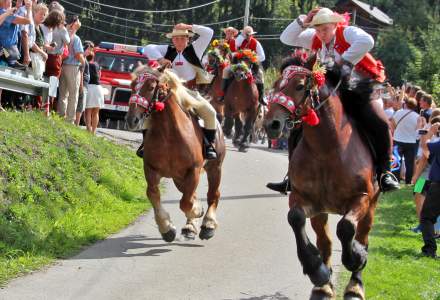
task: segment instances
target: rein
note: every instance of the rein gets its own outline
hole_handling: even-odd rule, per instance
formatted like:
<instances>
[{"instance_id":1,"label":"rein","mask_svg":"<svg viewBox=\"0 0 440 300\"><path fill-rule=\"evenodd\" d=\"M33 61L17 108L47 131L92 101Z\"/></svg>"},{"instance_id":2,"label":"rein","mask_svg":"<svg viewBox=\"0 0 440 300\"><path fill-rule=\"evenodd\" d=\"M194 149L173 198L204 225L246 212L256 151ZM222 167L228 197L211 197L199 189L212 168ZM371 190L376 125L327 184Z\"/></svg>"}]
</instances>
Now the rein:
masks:
<instances>
[{"instance_id":1,"label":"rein","mask_svg":"<svg viewBox=\"0 0 440 300\"><path fill-rule=\"evenodd\" d=\"M295 103L295 100L281 91L277 92L271 97L269 102L278 104L284 107L291 113L288 117L286 124L286 129L292 129L297 125L305 122L312 126L319 124L319 119L316 114L329 100L331 95L334 95L339 88L342 82L342 77L334 88L324 100L320 101L319 96L319 89L324 83L325 79L321 73L316 73L301 66L289 66L283 71L282 78L283 78L280 83L280 91L289 85L290 80L296 76L304 76L306 80L305 88L306 90L302 98L299 102ZM303 114L303 107L311 100L311 108L309 108L306 115Z\"/></svg>"}]
</instances>

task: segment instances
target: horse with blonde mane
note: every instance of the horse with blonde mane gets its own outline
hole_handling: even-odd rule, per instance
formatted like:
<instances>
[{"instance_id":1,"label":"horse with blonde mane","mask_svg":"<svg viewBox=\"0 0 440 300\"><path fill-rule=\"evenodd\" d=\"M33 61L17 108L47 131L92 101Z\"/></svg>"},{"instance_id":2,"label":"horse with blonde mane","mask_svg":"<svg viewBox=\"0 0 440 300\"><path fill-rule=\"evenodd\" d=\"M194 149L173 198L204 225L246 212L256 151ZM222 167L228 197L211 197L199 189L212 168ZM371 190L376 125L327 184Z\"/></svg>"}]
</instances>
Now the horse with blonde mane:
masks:
<instances>
[{"instance_id":1,"label":"horse with blonde mane","mask_svg":"<svg viewBox=\"0 0 440 300\"><path fill-rule=\"evenodd\" d=\"M144 171L147 184L147 195L153 205L155 218L159 231L166 242L172 242L176 236L176 229L171 220L169 214L164 208L161 203L159 184L162 177L171 178L182 195L180 202L180 208L185 214L187 221L181 232L186 239L194 239L198 232L197 227L197 219L204 216L199 236L202 240L212 238L217 227L216 210L220 196L219 188L221 179L222 165L225 155L225 147L223 133L218 123L215 146L217 154L217 159L211 160L205 160L203 155L204 135L202 129L194 113L201 104L201 100L196 98L183 85L176 74L169 70L153 69L144 65L135 71L132 87L138 86L135 96L139 96L144 102L130 102L129 109L126 118L129 129L137 129L146 117L150 126L144 137ZM197 200L196 191L203 168L207 174L209 188L207 195L208 208L205 215L201 203Z\"/></svg>"}]
</instances>

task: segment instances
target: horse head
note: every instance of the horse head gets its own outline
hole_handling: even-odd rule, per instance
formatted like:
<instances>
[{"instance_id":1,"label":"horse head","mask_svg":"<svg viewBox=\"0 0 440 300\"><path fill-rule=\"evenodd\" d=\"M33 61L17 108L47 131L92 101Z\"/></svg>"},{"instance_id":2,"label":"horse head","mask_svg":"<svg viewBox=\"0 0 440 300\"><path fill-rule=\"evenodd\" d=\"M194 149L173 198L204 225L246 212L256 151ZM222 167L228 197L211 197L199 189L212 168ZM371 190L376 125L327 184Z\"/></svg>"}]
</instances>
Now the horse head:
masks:
<instances>
[{"instance_id":1,"label":"horse head","mask_svg":"<svg viewBox=\"0 0 440 300\"><path fill-rule=\"evenodd\" d=\"M160 83L160 78L164 72L164 67L154 68L147 66L141 66L136 69L132 75L133 79L131 86L132 94L129 101L129 109L126 115L126 120L129 130L136 130L142 128L142 123L145 117L152 112L160 109L161 105L155 104L164 102L166 91L166 86Z\"/></svg>"},{"instance_id":2,"label":"horse head","mask_svg":"<svg viewBox=\"0 0 440 300\"><path fill-rule=\"evenodd\" d=\"M248 80L250 79L248 78L252 78L252 74L250 66L245 62L243 61L238 62L238 63L231 65L231 69L233 76L237 81Z\"/></svg>"},{"instance_id":3,"label":"horse head","mask_svg":"<svg viewBox=\"0 0 440 300\"><path fill-rule=\"evenodd\" d=\"M324 71L316 66L316 56L313 55L306 60L303 56L297 56L286 59L283 63L281 69L281 77L275 82L273 91L269 98L269 110L265 118L264 125L269 138L279 138L283 132L284 128L291 129L298 123L305 122L311 125L315 126L319 120L313 110L318 104L319 94L319 89L323 84L325 80Z\"/></svg>"},{"instance_id":4,"label":"horse head","mask_svg":"<svg viewBox=\"0 0 440 300\"><path fill-rule=\"evenodd\" d=\"M208 62L207 66L209 70L211 70L216 73L220 70L219 69L224 67L226 62L226 57L222 55L221 51L217 48L215 48L208 51L207 56Z\"/></svg>"}]
</instances>

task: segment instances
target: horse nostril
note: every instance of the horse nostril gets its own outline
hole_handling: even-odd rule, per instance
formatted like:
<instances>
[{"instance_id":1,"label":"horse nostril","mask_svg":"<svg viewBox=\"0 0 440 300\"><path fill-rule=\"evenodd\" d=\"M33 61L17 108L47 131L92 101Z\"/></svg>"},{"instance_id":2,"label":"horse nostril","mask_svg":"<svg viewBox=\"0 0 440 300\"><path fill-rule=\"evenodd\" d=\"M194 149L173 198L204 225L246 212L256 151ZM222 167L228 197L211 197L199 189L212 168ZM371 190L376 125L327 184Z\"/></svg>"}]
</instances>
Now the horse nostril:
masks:
<instances>
[{"instance_id":1,"label":"horse nostril","mask_svg":"<svg viewBox=\"0 0 440 300\"><path fill-rule=\"evenodd\" d=\"M271 125L270 128L273 130L279 130L281 127L281 122L278 120L274 120Z\"/></svg>"}]
</instances>

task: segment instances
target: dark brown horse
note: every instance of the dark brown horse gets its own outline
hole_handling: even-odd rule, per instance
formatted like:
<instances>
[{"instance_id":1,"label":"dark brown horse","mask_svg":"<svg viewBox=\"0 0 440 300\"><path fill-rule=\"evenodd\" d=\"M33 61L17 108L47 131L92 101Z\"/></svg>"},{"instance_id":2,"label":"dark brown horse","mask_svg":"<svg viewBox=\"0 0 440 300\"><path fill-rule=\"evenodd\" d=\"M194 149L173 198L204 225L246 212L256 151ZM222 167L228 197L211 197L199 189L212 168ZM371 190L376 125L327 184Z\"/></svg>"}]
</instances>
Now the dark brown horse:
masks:
<instances>
[{"instance_id":1,"label":"dark brown horse","mask_svg":"<svg viewBox=\"0 0 440 300\"><path fill-rule=\"evenodd\" d=\"M217 113L217 118L221 124L224 118L224 104L217 100L222 94L222 76L224 68L227 66L227 58L223 57L219 49L214 49L207 52L208 62L208 70L214 77L209 90L209 95L211 99L210 102L212 106L213 106Z\"/></svg>"},{"instance_id":2,"label":"dark brown horse","mask_svg":"<svg viewBox=\"0 0 440 300\"><path fill-rule=\"evenodd\" d=\"M256 84L252 81L252 75L248 66L244 62L240 62L232 66L234 80L227 89L224 102L225 104L224 111L225 115L224 128L224 132L226 136L230 136L234 123L235 125L235 134L233 138L234 145L238 146L239 151L246 152L249 146L249 138L258 114L258 92ZM242 117L244 121L243 125Z\"/></svg>"},{"instance_id":3,"label":"dark brown horse","mask_svg":"<svg viewBox=\"0 0 440 300\"><path fill-rule=\"evenodd\" d=\"M153 205L156 222L160 233L165 241L170 242L175 239L176 231L168 213L161 204L159 184L162 177L172 178L176 186L181 193L180 208L186 214L187 222L182 229L182 233L186 238L193 239L197 235L196 220L204 216L199 237L204 240L212 237L217 226L216 211L220 195L219 187L221 179L222 165L225 155L224 138L219 124L218 128L215 147L219 157L215 160L204 161L203 152L203 134L202 129L190 112L191 108L195 108L199 105L198 101L191 97L176 75L167 69L163 73L146 67L141 67L137 74L149 75L137 93L149 102L156 100L165 104L163 111L151 111L142 106L131 102L126 119L130 129L138 128L139 123L143 122L146 113L151 113L148 119L150 126L144 138L144 171L148 186L147 195ZM207 195L208 209L205 215L201 203L197 200L196 191L202 169L206 170L209 187ZM139 84L135 78L133 85Z\"/></svg>"},{"instance_id":4,"label":"dark brown horse","mask_svg":"<svg viewBox=\"0 0 440 300\"><path fill-rule=\"evenodd\" d=\"M294 232L297 243L297 252L304 271L315 286L310 299L334 299L335 291L331 282L331 239L328 224L328 214L338 214L343 216L337 226L337 235L342 245L342 263L353 274L345 290L344 299L365 299L361 275L367 261L368 235L372 226L374 213L379 194L379 190L374 178L375 172L371 153L352 120L345 112L342 103L359 99L367 101L372 91L365 84L363 92L360 84L358 91L349 90L347 82L339 80L338 69L326 73L326 84L317 90L313 88L315 80L311 71L314 64L314 59L304 62L295 57L285 69L271 101L265 124L269 138L276 138L281 134L286 122L292 124L310 113L310 109L314 107L321 122L315 126L303 124L303 136L291 156L289 164L289 176L292 186L289 202L290 210L288 214L288 220ZM305 230L306 218L310 218L312 226L317 236L317 249L310 241Z\"/></svg>"}]
</instances>

